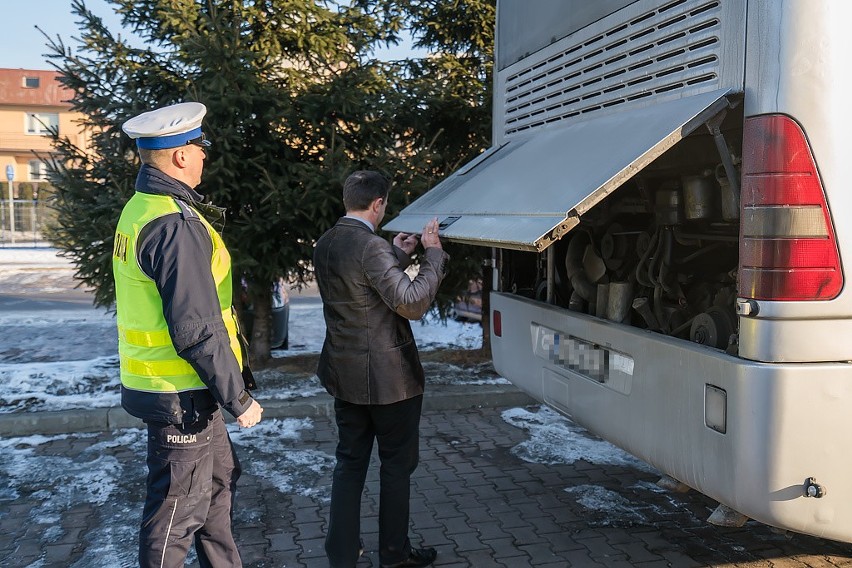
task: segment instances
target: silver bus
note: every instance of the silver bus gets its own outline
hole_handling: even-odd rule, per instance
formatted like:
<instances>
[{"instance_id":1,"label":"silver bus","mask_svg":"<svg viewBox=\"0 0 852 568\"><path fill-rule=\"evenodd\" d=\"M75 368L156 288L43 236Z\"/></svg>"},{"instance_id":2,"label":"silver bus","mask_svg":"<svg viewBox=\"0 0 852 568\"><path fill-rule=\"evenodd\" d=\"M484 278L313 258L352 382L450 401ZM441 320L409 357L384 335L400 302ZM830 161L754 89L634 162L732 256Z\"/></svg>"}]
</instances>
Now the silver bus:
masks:
<instances>
[{"instance_id":1,"label":"silver bus","mask_svg":"<svg viewBox=\"0 0 852 568\"><path fill-rule=\"evenodd\" d=\"M492 147L405 209L386 229L416 231L435 215L446 239L492 247L494 289L490 299L493 361L498 372L542 402L659 469L670 482L702 492L721 504L710 520L735 525L753 519L779 528L852 543L852 292L844 284L852 257L852 202L848 168L852 162L852 61L852 1L838 0L498 0Z\"/></svg>"}]
</instances>

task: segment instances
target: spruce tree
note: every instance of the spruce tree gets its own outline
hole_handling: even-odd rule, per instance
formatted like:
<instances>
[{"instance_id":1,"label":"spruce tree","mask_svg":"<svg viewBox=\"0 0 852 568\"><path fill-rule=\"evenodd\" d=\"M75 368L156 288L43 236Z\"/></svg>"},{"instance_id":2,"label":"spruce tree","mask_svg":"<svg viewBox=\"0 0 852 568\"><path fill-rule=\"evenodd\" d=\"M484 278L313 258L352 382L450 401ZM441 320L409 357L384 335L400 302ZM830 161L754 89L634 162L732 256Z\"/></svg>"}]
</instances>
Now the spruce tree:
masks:
<instances>
[{"instance_id":1,"label":"spruce tree","mask_svg":"<svg viewBox=\"0 0 852 568\"><path fill-rule=\"evenodd\" d=\"M223 235L234 260L235 280L248 282L248 295L255 314L251 344L252 360L262 363L269 357L269 330L271 323L270 284L282 276L300 286L309 276L313 241L343 213L341 193L343 179L354 169L375 167L393 176L405 160L402 141L393 119L400 101L393 68L368 57L375 42L381 39L379 25L359 8L328 4L319 0L269 0L246 3L238 0L110 0L122 17L122 25L147 41L145 48L136 48L110 31L82 0L72 0L81 33L79 48L72 51L58 38L50 41L51 59L65 85L74 90L73 109L82 113L93 142L91 149L77 148L64 139L55 140L61 158L50 175L57 188L54 204L59 217L49 233L53 242L75 261L78 279L95 290L95 304L109 306L114 300L111 266L113 231L123 205L132 194L139 163L132 143L118 128L127 119L143 111L180 101L201 101L209 108L203 127L213 141L200 190L212 203L227 208L228 219Z\"/></svg>"},{"instance_id":2,"label":"spruce tree","mask_svg":"<svg viewBox=\"0 0 852 568\"><path fill-rule=\"evenodd\" d=\"M271 319L270 285L282 277L298 286L310 278L313 243L343 212L341 189L346 176L356 169L379 169L395 181L389 217L489 145L490 133L490 85L494 0L357 0L336 2L317 0L109 0L127 28L148 42L140 49L114 33L80 0L71 2L81 35L74 51L57 38L48 40L51 60L74 95L72 103L92 137L92 148L78 148L62 137L54 141L60 157L51 172L57 221L49 232L54 243L74 261L80 281L95 291L95 304L109 307L114 301L111 265L113 230L123 205L132 194L139 165L133 142L120 132L120 124L143 111L181 101L201 101L209 108L203 127L213 141L200 190L213 204L226 207L228 218L223 235L234 260L235 286L247 282L248 298L255 308L251 354L255 363L268 360ZM452 247L453 264L440 301L443 311L479 268L484 249ZM408 28L419 46L430 51L427 58L388 62L375 60L376 46L397 40Z\"/></svg>"},{"instance_id":3,"label":"spruce tree","mask_svg":"<svg viewBox=\"0 0 852 568\"><path fill-rule=\"evenodd\" d=\"M411 33L415 46L426 52L426 56L398 62L401 90L408 102L401 106L397 119L400 127L411 134L409 142L412 152L420 157L406 192L397 195L396 207L403 207L491 146L492 78L496 0L357 0L356 5L383 23L382 36L386 42L399 42L404 32ZM467 290L469 281L481 279L483 286L483 349L488 352L490 336L488 294L491 288L491 269L482 265L490 255L490 249L446 242L445 248L451 255L450 270L439 291L438 306L444 316L455 298Z\"/></svg>"}]
</instances>

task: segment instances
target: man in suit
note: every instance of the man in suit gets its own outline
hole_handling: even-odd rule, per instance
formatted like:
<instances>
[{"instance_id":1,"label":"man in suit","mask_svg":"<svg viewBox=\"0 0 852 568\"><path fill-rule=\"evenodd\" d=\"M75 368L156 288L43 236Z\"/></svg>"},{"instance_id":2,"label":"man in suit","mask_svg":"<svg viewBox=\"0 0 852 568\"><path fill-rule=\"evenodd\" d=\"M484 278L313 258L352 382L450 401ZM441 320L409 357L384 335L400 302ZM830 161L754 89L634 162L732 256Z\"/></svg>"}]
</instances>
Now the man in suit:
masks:
<instances>
[{"instance_id":1,"label":"man in suit","mask_svg":"<svg viewBox=\"0 0 852 568\"><path fill-rule=\"evenodd\" d=\"M434 548L412 548L408 537L410 478L419 461L419 425L424 387L424 374L408 320L418 320L429 310L445 271L448 255L441 249L436 218L426 224L421 239L425 250L420 259L419 273L412 281L406 272L419 237L400 232L391 244L374 232L384 216L391 183L376 171L357 171L348 177L342 190L346 215L318 240L314 255L314 267L323 303L327 331L317 373L324 387L335 399L335 415L339 432L326 551L332 568L352 568L363 550L360 540L360 502L374 441L378 442L380 462L379 556L382 568L418 567L431 565L437 554Z\"/></svg>"}]
</instances>

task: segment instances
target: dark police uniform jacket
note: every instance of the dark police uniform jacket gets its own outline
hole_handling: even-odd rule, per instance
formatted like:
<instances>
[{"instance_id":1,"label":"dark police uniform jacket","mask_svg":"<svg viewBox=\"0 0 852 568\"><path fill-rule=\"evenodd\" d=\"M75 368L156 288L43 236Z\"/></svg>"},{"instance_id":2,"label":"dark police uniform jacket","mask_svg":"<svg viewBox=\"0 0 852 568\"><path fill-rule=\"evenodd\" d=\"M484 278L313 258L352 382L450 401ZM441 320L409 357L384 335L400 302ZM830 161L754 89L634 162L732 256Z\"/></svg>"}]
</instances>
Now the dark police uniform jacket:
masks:
<instances>
[{"instance_id":1,"label":"dark police uniform jacket","mask_svg":"<svg viewBox=\"0 0 852 568\"><path fill-rule=\"evenodd\" d=\"M122 406L128 413L144 420L179 424L193 422L199 417L213 412L220 405L235 417L247 411L252 401L243 378L242 369L231 347L211 270L212 240L207 228L198 217L197 211L216 209L201 204L202 196L185 184L148 165L142 165L136 181L136 192L173 197L181 212L161 216L145 225L138 237L135 255L140 268L156 285L163 303L163 312L175 350L180 357L188 362L207 388L180 392L146 392L122 387Z\"/></svg>"}]
</instances>

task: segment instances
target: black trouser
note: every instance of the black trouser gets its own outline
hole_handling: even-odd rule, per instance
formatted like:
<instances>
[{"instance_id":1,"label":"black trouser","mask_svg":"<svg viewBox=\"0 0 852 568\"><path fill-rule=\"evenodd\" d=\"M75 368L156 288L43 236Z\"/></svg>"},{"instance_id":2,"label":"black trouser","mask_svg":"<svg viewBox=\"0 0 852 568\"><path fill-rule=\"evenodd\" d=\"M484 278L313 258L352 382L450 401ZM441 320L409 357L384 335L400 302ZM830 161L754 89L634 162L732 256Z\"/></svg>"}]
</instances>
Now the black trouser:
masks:
<instances>
[{"instance_id":1,"label":"black trouser","mask_svg":"<svg viewBox=\"0 0 852 568\"><path fill-rule=\"evenodd\" d=\"M139 558L141 567L182 567L193 538L201 568L242 566L231 529L231 514L236 483L241 473L240 465L227 432L221 411L217 411L190 425L176 425L148 422L147 492L139 541Z\"/></svg>"},{"instance_id":2,"label":"black trouser","mask_svg":"<svg viewBox=\"0 0 852 568\"><path fill-rule=\"evenodd\" d=\"M335 568L350 568L355 566L358 556L360 529L360 502L371 455L374 437L378 442L379 456L381 461L380 478L379 542L380 563L386 564L398 563L408 557L410 550L408 535L409 517L410 476L417 467L419 456L419 426L422 404L422 395L393 404L387 405L358 405L335 399L336 422L339 432L339 441L336 452L337 463L333 474L329 527L325 547L331 566Z\"/></svg>"}]
</instances>

